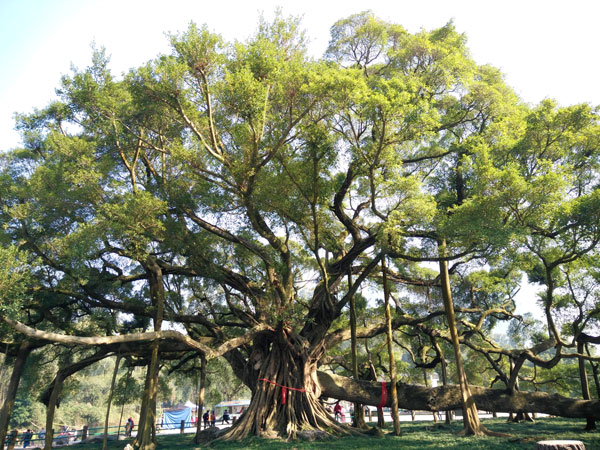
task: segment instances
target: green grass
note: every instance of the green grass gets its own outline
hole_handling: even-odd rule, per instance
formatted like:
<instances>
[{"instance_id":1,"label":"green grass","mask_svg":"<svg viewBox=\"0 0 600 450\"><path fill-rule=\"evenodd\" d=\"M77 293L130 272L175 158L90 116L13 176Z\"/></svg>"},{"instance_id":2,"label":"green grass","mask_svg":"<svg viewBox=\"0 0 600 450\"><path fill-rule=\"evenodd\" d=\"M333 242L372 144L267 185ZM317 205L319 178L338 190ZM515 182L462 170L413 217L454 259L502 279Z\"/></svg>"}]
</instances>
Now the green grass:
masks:
<instances>
[{"instance_id":1,"label":"green grass","mask_svg":"<svg viewBox=\"0 0 600 450\"><path fill-rule=\"evenodd\" d=\"M345 437L316 442L266 440L255 438L233 443L215 443L210 449L304 450L321 449L334 450L363 449L367 450L388 449L413 449L417 450L432 449L535 449L537 441L548 439L574 439L583 441L587 450L600 450L600 432L584 433L585 420L573 419L552 419L544 418L532 423L509 424L503 419L484 420L484 424L491 430L515 436L510 438L484 437L462 437L457 435L462 427L460 422L455 422L450 426L433 424L428 422L402 423L402 436L398 437L387 435L383 437ZM193 434L160 436L158 440L159 448L167 450L194 449L210 448L193 444ZM88 444L67 447L71 450L100 450L102 445ZM110 442L109 450L122 450L127 441Z\"/></svg>"}]
</instances>

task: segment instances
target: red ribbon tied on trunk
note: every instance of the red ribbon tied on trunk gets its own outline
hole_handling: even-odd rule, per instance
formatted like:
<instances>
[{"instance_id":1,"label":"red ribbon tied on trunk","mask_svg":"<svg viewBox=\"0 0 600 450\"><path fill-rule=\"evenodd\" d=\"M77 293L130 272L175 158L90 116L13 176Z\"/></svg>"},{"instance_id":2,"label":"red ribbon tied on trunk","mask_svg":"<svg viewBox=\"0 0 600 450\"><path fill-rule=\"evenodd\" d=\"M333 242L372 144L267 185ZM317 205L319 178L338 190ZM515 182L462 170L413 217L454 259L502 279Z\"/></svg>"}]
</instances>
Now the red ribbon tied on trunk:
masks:
<instances>
[{"instance_id":1,"label":"red ribbon tied on trunk","mask_svg":"<svg viewBox=\"0 0 600 450\"><path fill-rule=\"evenodd\" d=\"M386 383L384 380L382 383L381 398L381 400L378 406L378 408L382 408L386 405L387 401L388 394L387 390Z\"/></svg>"},{"instance_id":2,"label":"red ribbon tied on trunk","mask_svg":"<svg viewBox=\"0 0 600 450\"><path fill-rule=\"evenodd\" d=\"M262 381L278 386L282 388L282 404L286 404L287 390L292 390L300 392L306 392L306 390L302 388L297 388L285 386L268 379L264 378L262 378L257 381Z\"/></svg>"}]
</instances>

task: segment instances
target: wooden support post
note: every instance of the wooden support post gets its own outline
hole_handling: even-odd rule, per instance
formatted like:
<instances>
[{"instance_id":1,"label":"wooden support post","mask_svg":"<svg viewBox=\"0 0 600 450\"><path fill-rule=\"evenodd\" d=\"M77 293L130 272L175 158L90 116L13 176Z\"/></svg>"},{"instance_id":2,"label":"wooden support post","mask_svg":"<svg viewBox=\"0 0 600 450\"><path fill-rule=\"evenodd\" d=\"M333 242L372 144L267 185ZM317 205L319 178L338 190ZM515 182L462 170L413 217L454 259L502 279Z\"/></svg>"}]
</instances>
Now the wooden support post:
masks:
<instances>
[{"instance_id":1,"label":"wooden support post","mask_svg":"<svg viewBox=\"0 0 600 450\"><path fill-rule=\"evenodd\" d=\"M393 334L391 312L389 303L390 293L387 278L386 256L384 255L381 261L382 271L382 276L384 295L385 312L387 333L387 343L389 363L390 388L391 404L391 415L394 427L394 434L398 437L401 433L398 406L395 365L393 349Z\"/></svg>"},{"instance_id":2,"label":"wooden support post","mask_svg":"<svg viewBox=\"0 0 600 450\"><path fill-rule=\"evenodd\" d=\"M83 427L82 434L82 440L84 440L88 438L89 431L89 427L88 425L84 425Z\"/></svg>"},{"instance_id":3,"label":"wooden support post","mask_svg":"<svg viewBox=\"0 0 600 450\"><path fill-rule=\"evenodd\" d=\"M185 420L181 420L180 427L180 434L184 434L185 426Z\"/></svg>"}]
</instances>

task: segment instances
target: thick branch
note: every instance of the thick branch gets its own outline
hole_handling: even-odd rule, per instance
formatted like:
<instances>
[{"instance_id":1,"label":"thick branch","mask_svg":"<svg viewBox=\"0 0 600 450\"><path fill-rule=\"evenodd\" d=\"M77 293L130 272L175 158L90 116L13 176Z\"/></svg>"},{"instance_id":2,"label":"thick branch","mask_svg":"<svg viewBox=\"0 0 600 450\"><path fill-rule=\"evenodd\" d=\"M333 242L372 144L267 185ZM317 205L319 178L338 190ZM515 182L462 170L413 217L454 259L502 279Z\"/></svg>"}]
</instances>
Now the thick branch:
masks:
<instances>
[{"instance_id":1,"label":"thick branch","mask_svg":"<svg viewBox=\"0 0 600 450\"><path fill-rule=\"evenodd\" d=\"M584 400L567 398L556 394L552 395L544 392L530 392L516 391L511 394L506 390L490 389L479 386L469 385L470 389L477 405L483 410L499 412L533 412L565 417L579 418L592 417L600 420L600 400ZM406 384L399 382L397 386L398 408L413 410L440 411L458 409L462 406L459 385L449 385L430 388L423 386ZM318 378L322 391L323 396L375 406L379 406L381 399L381 383L365 381L355 381L351 379L319 371ZM386 406L392 405L389 397Z\"/></svg>"},{"instance_id":2,"label":"thick branch","mask_svg":"<svg viewBox=\"0 0 600 450\"><path fill-rule=\"evenodd\" d=\"M121 343L129 343L146 342L156 340L172 340L186 344L191 349L196 350L205 355L206 359L208 360L221 356L225 353L237 347L245 344L251 341L258 332L265 330L267 326L263 324L258 325L254 328L240 337L234 338L223 343L213 350L208 346L193 339L177 331L171 330L167 330L112 336L83 337L66 335L34 329L23 324L2 316L3 321L16 331L33 338L53 342L76 345L91 346L98 346L111 345Z\"/></svg>"}]
</instances>

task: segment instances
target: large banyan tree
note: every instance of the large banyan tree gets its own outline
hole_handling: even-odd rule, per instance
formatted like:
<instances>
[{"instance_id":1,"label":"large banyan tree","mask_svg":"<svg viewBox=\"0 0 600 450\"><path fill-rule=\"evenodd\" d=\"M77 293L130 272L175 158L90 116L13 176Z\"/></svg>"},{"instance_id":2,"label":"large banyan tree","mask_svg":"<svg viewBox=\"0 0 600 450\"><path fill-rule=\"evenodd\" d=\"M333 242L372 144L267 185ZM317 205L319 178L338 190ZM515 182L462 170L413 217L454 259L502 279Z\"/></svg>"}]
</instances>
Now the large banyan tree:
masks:
<instances>
[{"instance_id":1,"label":"large banyan tree","mask_svg":"<svg viewBox=\"0 0 600 450\"><path fill-rule=\"evenodd\" d=\"M296 20L277 18L271 23L261 22L255 35L245 42L225 43L219 36L193 24L184 33L171 36L172 51L115 79L103 51L95 51L91 66L62 79L56 103L18 119L26 147L4 155L0 185L4 241L14 243L32 263L31 280L21 303L3 298L3 322L30 339L94 346L139 345L147 352L148 368L138 442L142 448L151 448L159 361L168 346L207 358L224 356L252 392L252 402L243 416L224 436L227 440L252 435L295 436L300 429L347 433L325 410L319 399L322 394L377 405L381 402L380 386L317 373L318 366L329 347L349 338L349 330L333 327L355 294L366 285L381 285L381 262L387 261L389 281L443 292L447 325L427 327L440 313L411 315L397 303L393 326L409 326L452 343L460 362L460 342L485 332L487 323L512 317L515 305L498 294L496 303L457 309L469 334L457 334L449 276L476 261L509 274L516 262L558 253L559 246L537 244L567 232L578 233L561 262L569 263L594 249L600 235L597 220L599 207L596 190L599 133L596 113L587 105L560 109L549 101L535 110L523 105L492 66L478 66L470 57L463 37L450 25L413 34L364 12L334 24L326 58L317 61L306 54L305 39ZM400 390L400 408L443 410L483 402L486 409L513 410L537 409L579 417L600 416L597 401L561 403L521 391L508 398L501 390L469 392L464 370L458 377L462 389L449 386L434 391ZM517 357L536 362L540 350L570 345L551 333L547 346L511 353L482 340L471 348ZM420 279L422 260L440 264L439 276ZM383 319L357 331L362 338L384 333ZM481 433L480 424L471 422L466 432ZM586 174L575 179L573 167Z\"/></svg>"}]
</instances>

